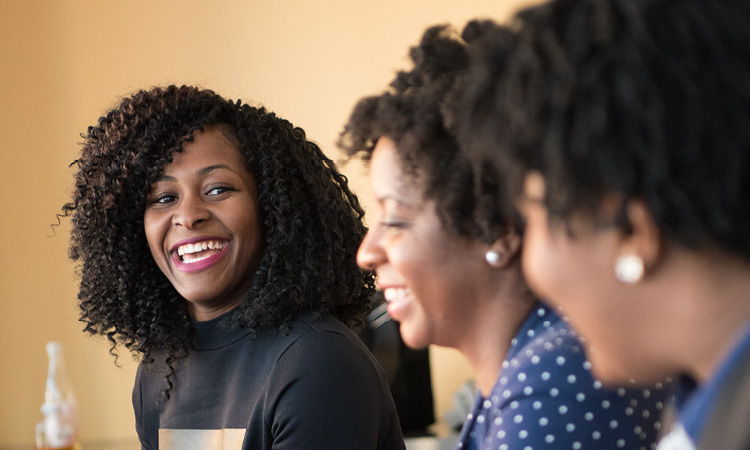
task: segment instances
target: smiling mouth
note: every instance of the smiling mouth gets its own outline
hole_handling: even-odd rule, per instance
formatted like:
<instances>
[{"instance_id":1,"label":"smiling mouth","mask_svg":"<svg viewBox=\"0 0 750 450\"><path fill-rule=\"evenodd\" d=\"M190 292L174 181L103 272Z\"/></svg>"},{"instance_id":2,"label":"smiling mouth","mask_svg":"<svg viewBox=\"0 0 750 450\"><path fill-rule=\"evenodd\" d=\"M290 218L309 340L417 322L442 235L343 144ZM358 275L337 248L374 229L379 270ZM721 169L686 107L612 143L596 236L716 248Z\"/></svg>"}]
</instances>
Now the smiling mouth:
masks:
<instances>
[{"instance_id":1,"label":"smiling mouth","mask_svg":"<svg viewBox=\"0 0 750 450\"><path fill-rule=\"evenodd\" d=\"M212 240L207 240L205 241L197 242L180 245L176 250L180 262L187 264L197 263L221 252L228 244L226 241Z\"/></svg>"},{"instance_id":2,"label":"smiling mouth","mask_svg":"<svg viewBox=\"0 0 750 450\"><path fill-rule=\"evenodd\" d=\"M414 299L412 291L410 289L401 287L400 288L392 287L383 289L383 293L387 304L387 310L390 316L395 320L400 322L408 319L408 311Z\"/></svg>"},{"instance_id":3,"label":"smiling mouth","mask_svg":"<svg viewBox=\"0 0 750 450\"><path fill-rule=\"evenodd\" d=\"M412 295L410 290L406 288L385 288L383 292L385 300L389 303L395 301L401 301L409 299Z\"/></svg>"}]
</instances>

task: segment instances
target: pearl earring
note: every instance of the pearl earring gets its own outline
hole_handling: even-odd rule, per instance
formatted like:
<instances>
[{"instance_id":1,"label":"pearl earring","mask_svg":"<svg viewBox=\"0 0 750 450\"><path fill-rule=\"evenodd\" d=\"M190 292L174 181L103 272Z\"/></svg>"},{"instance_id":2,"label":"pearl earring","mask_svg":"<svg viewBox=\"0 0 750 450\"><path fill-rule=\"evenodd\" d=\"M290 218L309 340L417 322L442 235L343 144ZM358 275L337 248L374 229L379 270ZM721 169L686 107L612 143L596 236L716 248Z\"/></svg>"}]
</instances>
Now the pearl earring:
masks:
<instances>
[{"instance_id":1,"label":"pearl earring","mask_svg":"<svg viewBox=\"0 0 750 450\"><path fill-rule=\"evenodd\" d=\"M492 267L498 267L500 266L500 262L502 255L500 251L494 250L490 250L485 253L485 259L488 264Z\"/></svg>"},{"instance_id":2,"label":"pearl earring","mask_svg":"<svg viewBox=\"0 0 750 450\"><path fill-rule=\"evenodd\" d=\"M644 272L644 262L638 255L626 255L618 258L615 265L615 276L621 281L625 283L632 284L636 283L642 279Z\"/></svg>"}]
</instances>

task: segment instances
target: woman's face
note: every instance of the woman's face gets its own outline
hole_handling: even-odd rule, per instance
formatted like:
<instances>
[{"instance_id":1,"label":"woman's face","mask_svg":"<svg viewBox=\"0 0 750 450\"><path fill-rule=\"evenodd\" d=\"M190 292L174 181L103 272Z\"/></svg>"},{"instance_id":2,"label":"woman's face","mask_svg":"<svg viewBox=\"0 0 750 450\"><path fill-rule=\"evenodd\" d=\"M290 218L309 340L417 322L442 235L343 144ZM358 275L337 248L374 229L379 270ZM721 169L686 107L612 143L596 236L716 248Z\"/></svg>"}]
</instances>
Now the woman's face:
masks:
<instances>
[{"instance_id":1,"label":"woman's face","mask_svg":"<svg viewBox=\"0 0 750 450\"><path fill-rule=\"evenodd\" d=\"M154 183L148 196L144 219L145 232L151 253L157 265L175 288L191 305L190 311L197 320L208 320L240 304L243 300L261 256L262 232L255 181L230 132L222 127L210 127L202 131L195 131L193 142L184 142L181 152L173 153L173 162L166 165L160 178Z\"/></svg>"},{"instance_id":2,"label":"woman's face","mask_svg":"<svg viewBox=\"0 0 750 450\"><path fill-rule=\"evenodd\" d=\"M659 302L647 295L639 295L638 285L625 285L614 276L614 264L620 253L623 233L614 227L597 227L592 221L576 216L570 225L575 235L571 236L563 224L549 224L547 211L543 203L545 184L541 174L533 172L525 177L524 196L519 205L526 222L523 256L523 267L528 283L537 295L558 307L585 339L593 370L602 381L621 383L632 379L642 382L659 382L671 374L665 366L663 355L659 357L656 341L648 338L651 329L663 329L666 324L657 322Z\"/></svg>"},{"instance_id":3,"label":"woman's face","mask_svg":"<svg viewBox=\"0 0 750 450\"><path fill-rule=\"evenodd\" d=\"M459 237L446 231L436 214L434 201L423 199L420 181L404 174L401 162L393 141L383 136L378 142L372 155L371 166L371 185L376 201L374 209L369 211L369 230L359 248L357 259L359 267L376 270L378 284L388 302L388 310L393 319L400 322L400 332L405 343L411 347L421 348L431 344L454 346L467 326L464 320L471 311L476 297L476 279L468 275L482 273L487 270L484 260L485 248L481 245Z\"/></svg>"}]
</instances>

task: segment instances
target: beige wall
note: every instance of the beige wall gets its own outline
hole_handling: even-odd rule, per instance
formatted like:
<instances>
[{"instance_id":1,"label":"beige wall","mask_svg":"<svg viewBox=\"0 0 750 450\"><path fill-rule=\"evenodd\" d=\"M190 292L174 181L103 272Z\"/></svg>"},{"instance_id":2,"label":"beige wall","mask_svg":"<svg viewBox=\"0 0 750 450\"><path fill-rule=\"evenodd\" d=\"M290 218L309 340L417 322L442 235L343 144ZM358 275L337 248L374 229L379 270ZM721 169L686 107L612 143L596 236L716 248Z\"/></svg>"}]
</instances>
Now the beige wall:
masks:
<instances>
[{"instance_id":1,"label":"beige wall","mask_svg":"<svg viewBox=\"0 0 750 450\"><path fill-rule=\"evenodd\" d=\"M66 257L68 223L53 231L49 226L70 191L72 171L66 165L76 157L79 134L122 95L138 88L167 83L196 83L216 90L226 96L264 104L303 128L333 157L338 156L332 143L355 101L363 95L380 91L398 68L405 67L407 49L429 24L447 22L460 25L475 16L505 18L522 0L324 1L202 1L0 0L0 121L3 218L0 222L3 256L0 260L0 299L4 313L0 321L0 447L31 443L34 424L39 420L46 369L45 341L55 339L64 342L69 369L79 398L84 441L133 437L130 391L135 364L129 353L121 354L122 369L114 366L103 339L84 336L76 319L74 269ZM438 413L448 408L452 389L469 374L464 361L453 351L435 350L434 361ZM349 166L355 189L367 198L366 181L361 171Z\"/></svg>"}]
</instances>

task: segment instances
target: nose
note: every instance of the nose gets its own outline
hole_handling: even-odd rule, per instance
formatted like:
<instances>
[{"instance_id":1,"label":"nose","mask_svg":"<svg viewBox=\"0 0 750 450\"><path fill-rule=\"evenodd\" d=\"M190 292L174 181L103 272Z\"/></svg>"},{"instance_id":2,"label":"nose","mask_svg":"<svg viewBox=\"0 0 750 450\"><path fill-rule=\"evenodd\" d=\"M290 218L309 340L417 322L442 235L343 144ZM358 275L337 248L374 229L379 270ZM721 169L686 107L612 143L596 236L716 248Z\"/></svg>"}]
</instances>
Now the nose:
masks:
<instances>
[{"instance_id":1,"label":"nose","mask_svg":"<svg viewBox=\"0 0 750 450\"><path fill-rule=\"evenodd\" d=\"M192 229L207 221L210 217L210 212L202 200L192 195L188 195L180 199L178 206L175 211L173 217L173 225L183 227L187 229Z\"/></svg>"},{"instance_id":2,"label":"nose","mask_svg":"<svg viewBox=\"0 0 750 450\"><path fill-rule=\"evenodd\" d=\"M369 230L361 242L357 252L357 263L360 268L367 270L374 270L380 265L387 261L387 256L381 244L381 237L377 227Z\"/></svg>"}]
</instances>

